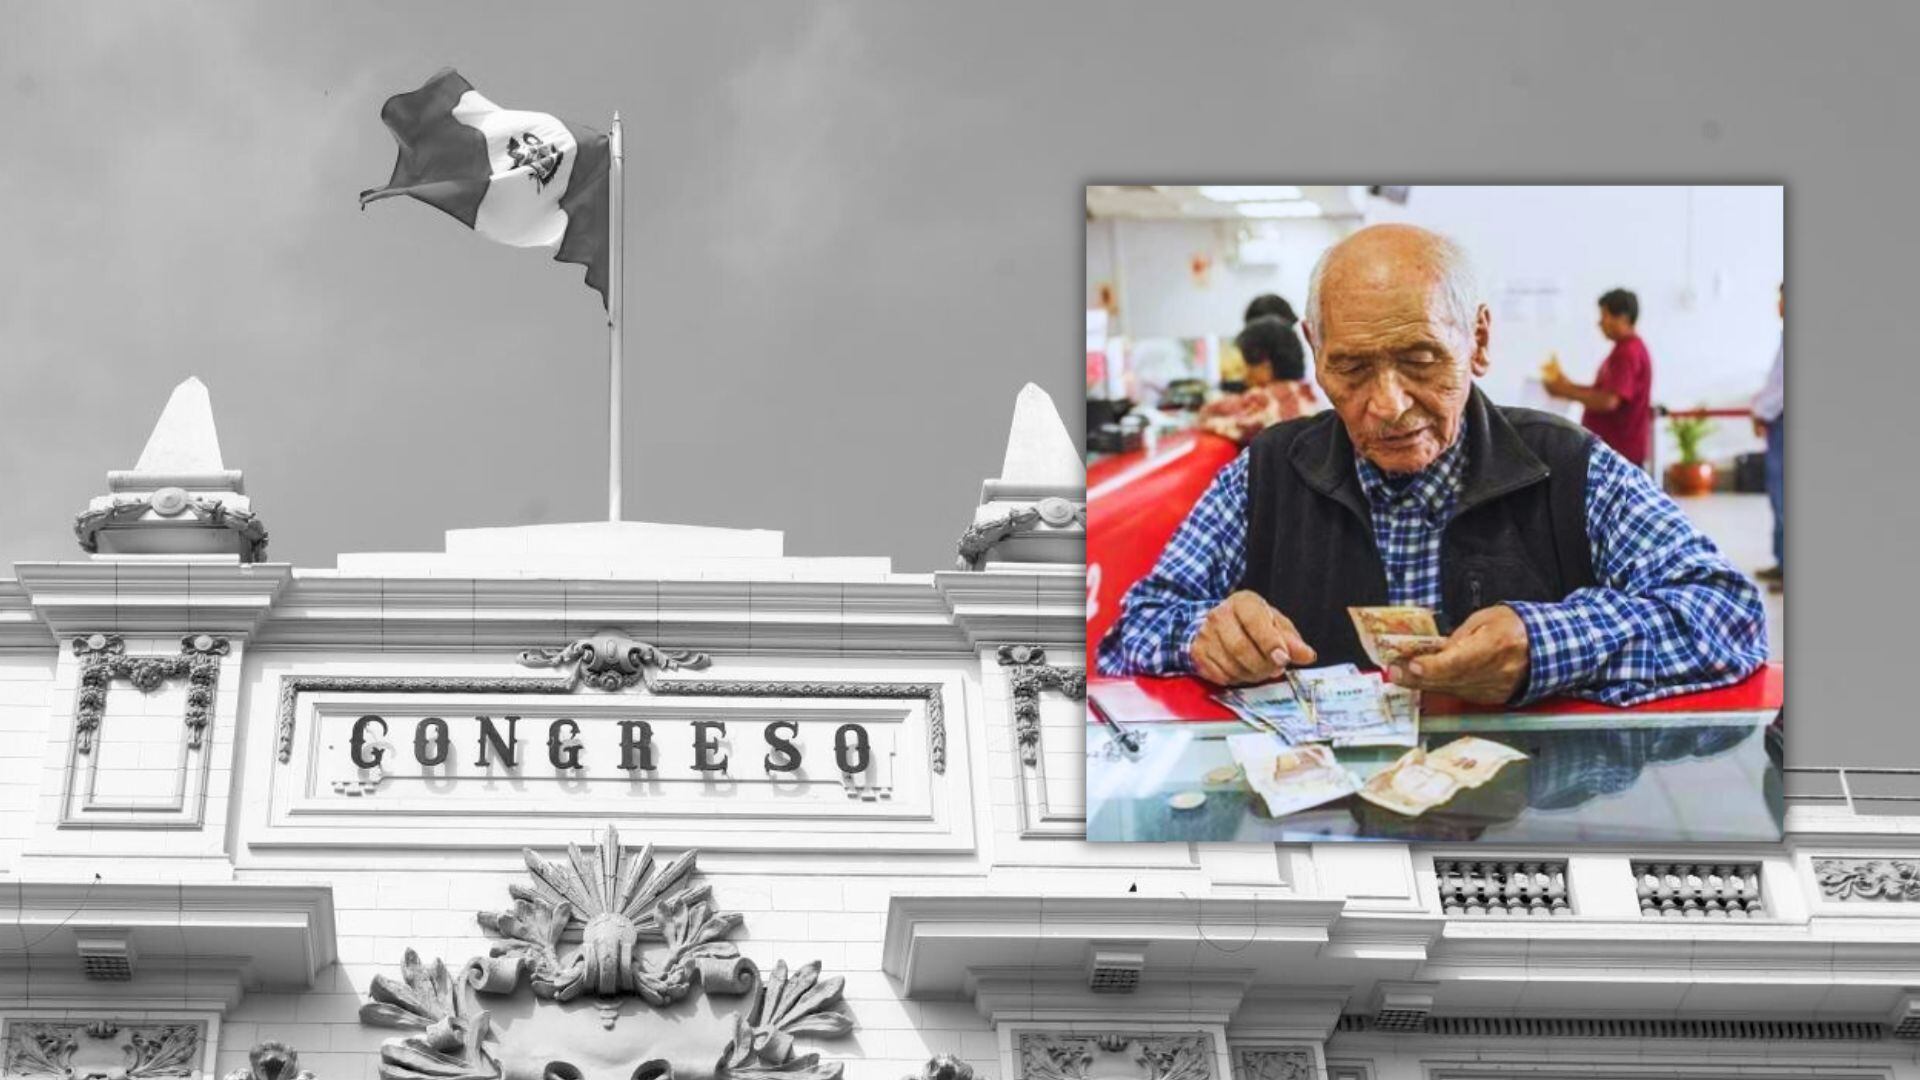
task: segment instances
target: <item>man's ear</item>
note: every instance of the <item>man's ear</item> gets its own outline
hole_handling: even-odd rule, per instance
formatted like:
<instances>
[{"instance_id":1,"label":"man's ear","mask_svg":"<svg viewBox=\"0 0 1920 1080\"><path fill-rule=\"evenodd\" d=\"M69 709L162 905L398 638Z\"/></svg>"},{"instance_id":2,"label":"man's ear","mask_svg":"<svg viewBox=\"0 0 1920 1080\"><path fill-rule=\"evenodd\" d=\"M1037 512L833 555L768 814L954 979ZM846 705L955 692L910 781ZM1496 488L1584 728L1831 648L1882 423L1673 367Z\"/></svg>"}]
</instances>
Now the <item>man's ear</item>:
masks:
<instances>
[{"instance_id":1,"label":"man's ear","mask_svg":"<svg viewBox=\"0 0 1920 1080\"><path fill-rule=\"evenodd\" d=\"M1475 377L1483 377L1490 368L1490 311L1487 305L1482 304L1477 307L1474 324L1474 350L1470 363L1472 372Z\"/></svg>"}]
</instances>

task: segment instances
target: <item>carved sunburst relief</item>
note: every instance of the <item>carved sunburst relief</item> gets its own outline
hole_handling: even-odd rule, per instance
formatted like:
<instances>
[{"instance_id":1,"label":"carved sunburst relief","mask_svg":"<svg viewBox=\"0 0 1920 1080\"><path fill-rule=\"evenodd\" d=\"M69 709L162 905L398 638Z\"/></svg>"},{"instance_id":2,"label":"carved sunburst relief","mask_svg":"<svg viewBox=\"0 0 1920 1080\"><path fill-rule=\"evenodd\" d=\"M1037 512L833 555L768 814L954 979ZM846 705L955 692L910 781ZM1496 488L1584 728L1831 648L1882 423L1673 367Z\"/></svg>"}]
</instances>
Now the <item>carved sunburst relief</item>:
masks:
<instances>
[{"instance_id":1,"label":"carved sunburst relief","mask_svg":"<svg viewBox=\"0 0 1920 1080\"><path fill-rule=\"evenodd\" d=\"M694 881L695 850L657 865L650 845L627 850L609 825L595 851L570 846L565 862L549 861L529 849L524 853L531 880L511 886L512 910L479 914L479 923L497 939L486 956L472 958L456 972L407 950L400 978L376 976L361 1012L362 1023L416 1032L382 1044L380 1075L386 1080L838 1080L842 1065L795 1053L795 1037L833 1038L851 1033L854 1021L842 1008L843 978L822 976L818 961L790 970L783 960L766 976L727 939L743 923L740 914L714 910L709 886Z\"/></svg>"}]
</instances>

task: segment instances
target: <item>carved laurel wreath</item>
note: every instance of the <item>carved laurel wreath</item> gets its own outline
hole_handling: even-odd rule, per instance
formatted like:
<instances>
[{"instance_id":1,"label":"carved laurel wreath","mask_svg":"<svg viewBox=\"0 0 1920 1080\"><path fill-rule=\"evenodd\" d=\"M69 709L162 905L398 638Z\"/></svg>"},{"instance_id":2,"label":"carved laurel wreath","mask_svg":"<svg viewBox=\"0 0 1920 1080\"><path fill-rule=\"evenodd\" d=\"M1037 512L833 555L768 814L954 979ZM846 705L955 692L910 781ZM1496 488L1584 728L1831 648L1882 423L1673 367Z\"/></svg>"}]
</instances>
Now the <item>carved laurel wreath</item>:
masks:
<instances>
[{"instance_id":1,"label":"carved laurel wreath","mask_svg":"<svg viewBox=\"0 0 1920 1080\"><path fill-rule=\"evenodd\" d=\"M661 1009L694 993L744 998L732 1038L721 1051L717 1072L734 1080L838 1080L843 1066L793 1052L795 1036L839 1037L853 1031L853 1019L841 1009L844 979L822 977L818 961L790 971L783 961L767 977L727 939L743 920L739 914L714 910L708 885L690 883L698 852L691 850L660 866L654 863L651 844L631 853L610 825L591 854L570 844L566 863L550 861L526 849L530 883L510 886L513 910L478 914L480 925L498 939L486 957L471 958L455 977L439 959L425 964L413 949L406 950L400 979L376 975L360 1014L363 1024L418 1032L382 1044L380 1075L384 1080L496 1080L503 1074L480 997L513 994L524 985L541 1001L566 1002L585 995L597 996L605 1027L613 1027L621 998L633 996ZM665 952L657 957L642 955L639 940L664 940ZM562 937L578 926L581 945L565 950Z\"/></svg>"},{"instance_id":2,"label":"carved laurel wreath","mask_svg":"<svg viewBox=\"0 0 1920 1080\"><path fill-rule=\"evenodd\" d=\"M263 523L253 512L230 508L221 500L189 495L173 487L147 496L119 496L109 505L85 511L75 516L74 531L80 547L87 553L97 553L99 533L107 528L138 520L150 511L168 518L187 512L206 525L234 531L243 542L242 562L259 562L265 557L268 535Z\"/></svg>"},{"instance_id":3,"label":"carved laurel wreath","mask_svg":"<svg viewBox=\"0 0 1920 1080\"><path fill-rule=\"evenodd\" d=\"M963 570L980 570L989 551L1011 536L1035 530L1041 524L1059 527L1077 523L1083 527L1086 523L1086 505L1051 496L1031 505L1016 507L999 516L969 526L957 541L957 568Z\"/></svg>"}]
</instances>

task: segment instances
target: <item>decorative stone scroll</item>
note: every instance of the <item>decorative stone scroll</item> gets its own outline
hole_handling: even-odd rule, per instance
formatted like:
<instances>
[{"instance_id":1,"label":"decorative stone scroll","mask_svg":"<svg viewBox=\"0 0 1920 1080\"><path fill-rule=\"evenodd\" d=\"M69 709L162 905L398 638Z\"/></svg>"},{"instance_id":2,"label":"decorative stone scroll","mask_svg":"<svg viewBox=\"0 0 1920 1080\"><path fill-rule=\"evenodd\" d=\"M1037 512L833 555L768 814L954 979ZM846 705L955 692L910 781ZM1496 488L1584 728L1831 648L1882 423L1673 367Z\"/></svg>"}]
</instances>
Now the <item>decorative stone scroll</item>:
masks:
<instances>
[{"instance_id":1,"label":"decorative stone scroll","mask_svg":"<svg viewBox=\"0 0 1920 1080\"><path fill-rule=\"evenodd\" d=\"M1889 859L1868 860L1831 858L1814 860L1813 866L1823 897L1839 901L1920 902L1920 861Z\"/></svg>"},{"instance_id":2,"label":"decorative stone scroll","mask_svg":"<svg viewBox=\"0 0 1920 1080\"><path fill-rule=\"evenodd\" d=\"M230 640L203 634L183 636L179 656L126 656L124 638L118 635L97 633L72 639L71 648L81 661L75 710L76 751L82 755L91 753L94 736L104 716L108 688L113 678L127 679L143 693L150 693L172 679L184 678L188 681L185 719L189 732L188 748L198 750L202 746L204 731L211 717L220 661L230 652Z\"/></svg>"},{"instance_id":3,"label":"decorative stone scroll","mask_svg":"<svg viewBox=\"0 0 1920 1080\"><path fill-rule=\"evenodd\" d=\"M113 1019L47 1023L8 1022L3 1073L8 1076L57 1078L61 1080L149 1080L198 1077L202 1027L196 1024L124 1023Z\"/></svg>"},{"instance_id":4,"label":"decorative stone scroll","mask_svg":"<svg viewBox=\"0 0 1920 1080\"><path fill-rule=\"evenodd\" d=\"M1434 859L1439 899L1444 914L1453 917L1552 917L1572 915L1567 883L1567 860Z\"/></svg>"},{"instance_id":5,"label":"decorative stone scroll","mask_svg":"<svg viewBox=\"0 0 1920 1080\"><path fill-rule=\"evenodd\" d=\"M1635 861L1630 865L1636 881L1642 917L1732 919L1763 917L1765 913L1760 888L1760 865L1756 863L1700 863Z\"/></svg>"},{"instance_id":6,"label":"decorative stone scroll","mask_svg":"<svg viewBox=\"0 0 1920 1080\"><path fill-rule=\"evenodd\" d=\"M255 1044L248 1052L248 1067L230 1071L222 1080L315 1080L313 1072L299 1069L297 1052L285 1043L275 1040L268 1040Z\"/></svg>"},{"instance_id":7,"label":"decorative stone scroll","mask_svg":"<svg viewBox=\"0 0 1920 1080\"><path fill-rule=\"evenodd\" d=\"M1145 1074L1145 1080L1211 1080L1213 1073L1213 1052L1210 1038L1203 1034L1155 1035L1100 1034L1084 1035L1059 1032L1024 1032L1019 1035L1018 1051L1020 1080L1090 1080L1099 1071L1095 1065L1103 1058L1118 1058Z\"/></svg>"},{"instance_id":8,"label":"decorative stone scroll","mask_svg":"<svg viewBox=\"0 0 1920 1080\"><path fill-rule=\"evenodd\" d=\"M704 669L710 664L710 655L686 650L667 650L634 639L618 631L603 630L591 637L579 639L562 647L527 649L518 654L519 664L534 667L561 667L567 669L571 678L608 692L623 690L642 683L652 686L651 670Z\"/></svg>"},{"instance_id":9,"label":"decorative stone scroll","mask_svg":"<svg viewBox=\"0 0 1920 1080\"><path fill-rule=\"evenodd\" d=\"M1075 503L1063 498L1049 497L1030 505L1016 507L998 516L971 525L963 533L956 544L958 569L976 571L981 569L988 554L1003 541L1018 534L1032 531L1042 524L1058 528L1073 524L1085 525L1087 512L1085 503Z\"/></svg>"},{"instance_id":10,"label":"decorative stone scroll","mask_svg":"<svg viewBox=\"0 0 1920 1080\"><path fill-rule=\"evenodd\" d=\"M1086 675L1084 671L1046 664L1044 648L1038 645L1005 645L998 650L999 664L1010 669L1008 675L1012 696L1016 738L1024 763L1029 766L1037 765L1040 738L1039 695L1045 689L1057 690L1073 700L1084 701L1086 694Z\"/></svg>"},{"instance_id":11,"label":"decorative stone scroll","mask_svg":"<svg viewBox=\"0 0 1920 1080\"><path fill-rule=\"evenodd\" d=\"M712 662L708 654L658 648L615 632L605 631L562 647L529 649L519 653L519 663L530 666L565 666L569 674L559 677L322 676L283 676L278 703L278 761L291 762L295 739L297 695L303 692L349 692L379 694L440 694L567 695L586 685L613 693L641 686L656 696L834 698L872 700L917 700L926 702L931 771L945 774L947 745L942 688L939 683L653 679L652 670L704 669Z\"/></svg>"},{"instance_id":12,"label":"decorative stone scroll","mask_svg":"<svg viewBox=\"0 0 1920 1080\"><path fill-rule=\"evenodd\" d=\"M1313 1050L1303 1046L1270 1048L1239 1048L1234 1055L1235 1080L1317 1080Z\"/></svg>"},{"instance_id":13,"label":"decorative stone scroll","mask_svg":"<svg viewBox=\"0 0 1920 1080\"><path fill-rule=\"evenodd\" d=\"M818 961L790 970L783 960L766 976L728 940L743 916L714 909L709 885L694 882L695 850L656 865L650 846L628 850L610 825L592 853L570 845L564 863L525 851L530 880L510 887L512 910L478 914L479 923L496 939L486 956L473 958L455 972L406 950L400 979L376 975L360 1014L363 1024L415 1032L382 1043L379 1072L381 1080L481 1080L533 1076L579 1080L670 1080L674 1075L732 1080L838 1080L843 1066L795 1051L798 1037L836 1038L853 1031L853 1020L842 1008L843 978L822 976ZM507 1033L491 1027L486 999L517 998L532 1005ZM663 942L663 948L647 952L644 942Z\"/></svg>"}]
</instances>

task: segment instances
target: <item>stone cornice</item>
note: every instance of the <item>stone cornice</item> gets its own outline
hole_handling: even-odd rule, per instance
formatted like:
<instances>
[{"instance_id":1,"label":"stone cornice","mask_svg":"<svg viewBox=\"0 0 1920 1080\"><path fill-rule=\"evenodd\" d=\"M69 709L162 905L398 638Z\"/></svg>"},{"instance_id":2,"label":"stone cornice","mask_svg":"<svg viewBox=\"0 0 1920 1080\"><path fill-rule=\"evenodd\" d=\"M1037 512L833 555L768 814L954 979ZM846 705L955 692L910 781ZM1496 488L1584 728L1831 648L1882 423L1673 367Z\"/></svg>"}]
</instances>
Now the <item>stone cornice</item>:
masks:
<instances>
[{"instance_id":1,"label":"stone cornice","mask_svg":"<svg viewBox=\"0 0 1920 1080\"><path fill-rule=\"evenodd\" d=\"M989 1023L1063 1021L1093 1024L1179 1020L1183 1022L1225 1024L1239 1006L1256 973L1250 969L1224 971L1168 972L1127 994L1097 993L1089 988L1084 970L1052 968L1034 969L1015 967L976 970L969 987L976 1009Z\"/></svg>"},{"instance_id":2,"label":"stone cornice","mask_svg":"<svg viewBox=\"0 0 1920 1080\"><path fill-rule=\"evenodd\" d=\"M126 560L16 563L17 582L42 625L59 638L105 630L126 634L177 634L183 630L249 636L267 615L293 574L289 564Z\"/></svg>"},{"instance_id":3,"label":"stone cornice","mask_svg":"<svg viewBox=\"0 0 1920 1080\"><path fill-rule=\"evenodd\" d=\"M935 586L957 624L974 647L995 647L1002 644L1027 643L1081 649L1085 647L1086 597L1084 567L1065 566L1040 572L945 572L935 575Z\"/></svg>"},{"instance_id":4,"label":"stone cornice","mask_svg":"<svg viewBox=\"0 0 1920 1080\"><path fill-rule=\"evenodd\" d=\"M271 989L306 989L338 957L331 886L294 884L138 882L20 881L0 887L0 922L18 926L34 944L30 954L13 953L0 962L0 987L15 988L29 963L35 974L35 1005L64 988L99 999L111 999L117 991L109 984L84 980L74 948L73 928L102 927L128 931L139 959L134 982L126 985L150 995L156 981L188 975L196 991L231 1004L245 985ZM0 990L0 1006L7 1003L6 991Z\"/></svg>"},{"instance_id":5,"label":"stone cornice","mask_svg":"<svg viewBox=\"0 0 1920 1080\"><path fill-rule=\"evenodd\" d=\"M343 649L377 647L386 650L519 649L534 641L569 638L602 626L622 626L663 645L732 655L755 654L958 656L971 651L967 636L927 578L903 575L884 581L670 581L515 578L357 578L303 573L297 576L261 629L257 645L266 648Z\"/></svg>"},{"instance_id":6,"label":"stone cornice","mask_svg":"<svg viewBox=\"0 0 1920 1080\"><path fill-rule=\"evenodd\" d=\"M57 646L57 638L34 609L26 589L16 580L0 580L0 650L18 650L51 649Z\"/></svg>"}]
</instances>

